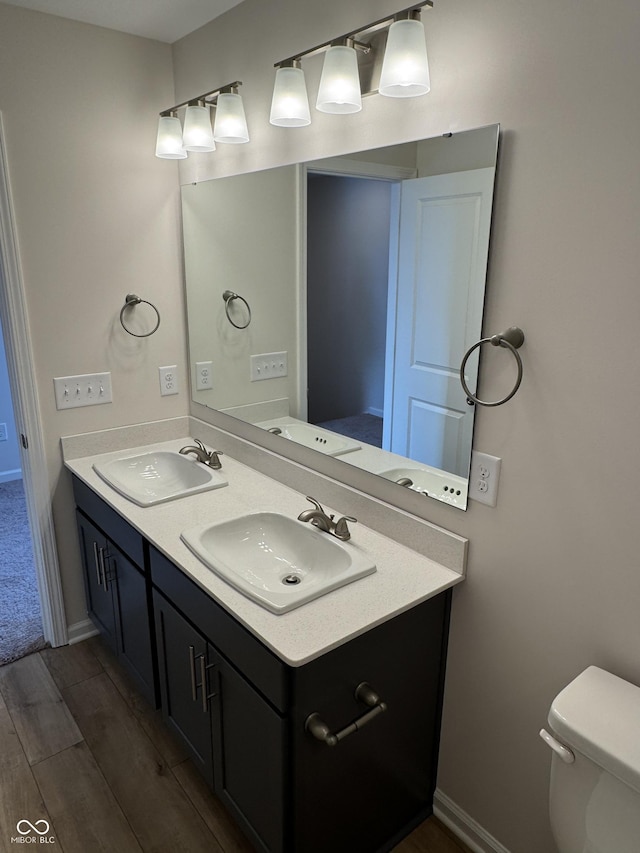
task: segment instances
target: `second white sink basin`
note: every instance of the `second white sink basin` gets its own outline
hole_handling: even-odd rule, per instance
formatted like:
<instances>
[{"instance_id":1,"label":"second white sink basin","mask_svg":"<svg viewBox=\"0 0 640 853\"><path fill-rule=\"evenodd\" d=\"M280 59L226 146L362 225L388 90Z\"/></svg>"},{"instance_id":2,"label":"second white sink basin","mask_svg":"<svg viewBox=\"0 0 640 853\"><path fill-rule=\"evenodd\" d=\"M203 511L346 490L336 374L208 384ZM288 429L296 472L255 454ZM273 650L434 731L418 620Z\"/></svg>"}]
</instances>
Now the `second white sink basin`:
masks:
<instances>
[{"instance_id":1,"label":"second white sink basin","mask_svg":"<svg viewBox=\"0 0 640 853\"><path fill-rule=\"evenodd\" d=\"M268 430L275 428L280 429L279 435L283 438L290 440L330 456L338 456L358 450L362 447L358 442L348 437L300 421L282 422L277 420L273 422L261 422L256 425Z\"/></svg>"},{"instance_id":2,"label":"second white sink basin","mask_svg":"<svg viewBox=\"0 0 640 853\"><path fill-rule=\"evenodd\" d=\"M300 606L339 587L375 572L375 564L352 544L344 543L312 526L275 512L257 512L221 522L194 527L183 532L181 538L206 566L240 591L272 612L280 614Z\"/></svg>"},{"instance_id":3,"label":"second white sink basin","mask_svg":"<svg viewBox=\"0 0 640 853\"><path fill-rule=\"evenodd\" d=\"M118 492L140 506L148 506L196 493L225 486L229 483L222 473L177 452L159 451L124 457L102 463L94 463L93 468L100 477Z\"/></svg>"}]
</instances>

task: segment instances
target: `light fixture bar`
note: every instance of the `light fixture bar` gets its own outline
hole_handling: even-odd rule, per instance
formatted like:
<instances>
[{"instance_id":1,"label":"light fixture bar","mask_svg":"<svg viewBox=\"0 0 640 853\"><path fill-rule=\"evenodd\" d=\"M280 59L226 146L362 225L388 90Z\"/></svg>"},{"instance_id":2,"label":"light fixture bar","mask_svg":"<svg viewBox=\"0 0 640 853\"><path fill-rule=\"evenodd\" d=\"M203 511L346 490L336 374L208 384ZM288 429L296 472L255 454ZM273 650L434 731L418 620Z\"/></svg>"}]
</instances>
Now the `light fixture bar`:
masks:
<instances>
[{"instance_id":1,"label":"light fixture bar","mask_svg":"<svg viewBox=\"0 0 640 853\"><path fill-rule=\"evenodd\" d=\"M242 81L234 81L223 86L205 93L189 99L161 112L159 116L168 116L180 109L195 103L201 101L208 105L215 104L217 97L223 93L233 93L237 94L237 87L242 85Z\"/></svg>"},{"instance_id":2,"label":"light fixture bar","mask_svg":"<svg viewBox=\"0 0 640 853\"><path fill-rule=\"evenodd\" d=\"M325 51L334 44L344 43L343 40L352 39L355 49L366 50L368 45L359 41L354 37L359 36L373 34L377 31L387 28L396 20L413 12L419 12L424 8L433 8L433 0L423 0L395 13L340 36L333 38L321 44L307 50L300 52L273 64L277 68L303 58L316 55Z\"/></svg>"}]
</instances>

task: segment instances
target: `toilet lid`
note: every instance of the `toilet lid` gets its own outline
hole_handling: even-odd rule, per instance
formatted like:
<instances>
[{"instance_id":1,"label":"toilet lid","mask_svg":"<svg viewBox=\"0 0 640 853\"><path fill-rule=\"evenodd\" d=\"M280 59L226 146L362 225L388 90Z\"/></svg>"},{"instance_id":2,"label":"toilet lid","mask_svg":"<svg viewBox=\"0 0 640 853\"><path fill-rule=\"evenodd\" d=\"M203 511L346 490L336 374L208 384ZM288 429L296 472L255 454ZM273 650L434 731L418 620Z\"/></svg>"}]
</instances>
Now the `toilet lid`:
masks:
<instances>
[{"instance_id":1,"label":"toilet lid","mask_svg":"<svg viewBox=\"0 0 640 853\"><path fill-rule=\"evenodd\" d=\"M548 717L549 724L561 740L640 793L640 688L595 666L590 666L560 692L553 702Z\"/></svg>"}]
</instances>

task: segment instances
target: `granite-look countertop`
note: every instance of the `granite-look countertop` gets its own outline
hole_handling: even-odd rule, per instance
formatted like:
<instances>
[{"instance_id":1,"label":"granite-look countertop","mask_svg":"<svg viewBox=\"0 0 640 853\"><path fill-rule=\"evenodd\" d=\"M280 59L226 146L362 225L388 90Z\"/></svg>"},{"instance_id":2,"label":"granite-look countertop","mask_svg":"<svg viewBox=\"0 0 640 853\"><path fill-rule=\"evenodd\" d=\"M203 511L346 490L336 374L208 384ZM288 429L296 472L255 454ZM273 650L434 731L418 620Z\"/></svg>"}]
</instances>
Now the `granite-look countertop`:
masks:
<instances>
[{"instance_id":1,"label":"granite-look countertop","mask_svg":"<svg viewBox=\"0 0 640 853\"><path fill-rule=\"evenodd\" d=\"M294 518L310 506L305 496L226 455L222 457L223 472L228 480L228 486L147 507L140 507L118 493L96 474L92 467L95 461L106 461L143 452L162 450L176 451L193 441L187 437L130 449L65 460L65 465L135 528L152 544L288 665L300 666L416 605L461 582L464 576L367 527L365 518L352 525L350 545L367 553L376 563L377 571L284 614L273 614L248 598L206 567L179 538L182 530L203 524L217 522L255 511L276 511ZM333 508L325 506L326 512L333 513Z\"/></svg>"}]
</instances>

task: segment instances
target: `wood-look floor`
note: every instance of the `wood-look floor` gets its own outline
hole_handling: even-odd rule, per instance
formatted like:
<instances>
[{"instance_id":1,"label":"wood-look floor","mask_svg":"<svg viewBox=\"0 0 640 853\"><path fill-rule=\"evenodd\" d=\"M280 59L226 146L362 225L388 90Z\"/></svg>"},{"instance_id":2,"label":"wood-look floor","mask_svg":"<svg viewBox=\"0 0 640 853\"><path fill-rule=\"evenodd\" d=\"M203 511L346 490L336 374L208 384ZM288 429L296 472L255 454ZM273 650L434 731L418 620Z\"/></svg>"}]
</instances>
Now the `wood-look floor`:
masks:
<instances>
[{"instance_id":1,"label":"wood-look floor","mask_svg":"<svg viewBox=\"0 0 640 853\"><path fill-rule=\"evenodd\" d=\"M42 651L0 668L0 852L16 851L17 823L27 820L41 830L49 822L49 850L59 853L231 853L249 853L253 850L199 776L157 713L140 697L132 683L103 644L96 637L81 644ZM395 849L395 853L466 853L466 849L433 817L422 824ZM29 833L29 827L22 822L19 827Z\"/></svg>"}]
</instances>

